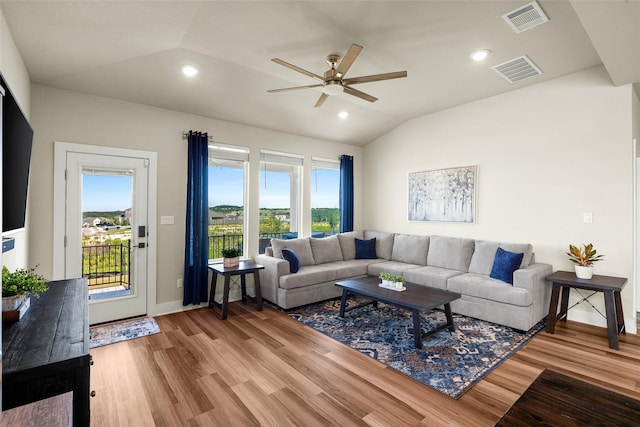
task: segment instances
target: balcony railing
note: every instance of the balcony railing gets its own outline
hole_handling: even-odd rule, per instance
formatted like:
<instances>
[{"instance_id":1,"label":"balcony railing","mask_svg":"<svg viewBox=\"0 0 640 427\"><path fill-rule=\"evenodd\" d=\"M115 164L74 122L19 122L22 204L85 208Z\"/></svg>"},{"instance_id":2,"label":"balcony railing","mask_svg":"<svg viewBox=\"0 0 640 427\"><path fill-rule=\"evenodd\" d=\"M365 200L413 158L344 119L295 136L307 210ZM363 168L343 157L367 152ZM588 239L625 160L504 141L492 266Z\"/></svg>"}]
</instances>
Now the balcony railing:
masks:
<instances>
[{"instance_id":1,"label":"balcony railing","mask_svg":"<svg viewBox=\"0 0 640 427\"><path fill-rule=\"evenodd\" d=\"M235 233L227 234L209 235L209 259L213 259L222 258L222 249L227 248L237 248L243 251L243 234ZM295 232L287 232L283 233L262 233L259 237L259 254L265 253L265 248L270 245L271 238L290 239L294 239L299 235ZM332 234L331 232L328 231L324 232L312 232L312 237L323 237Z\"/></svg>"},{"instance_id":2,"label":"balcony railing","mask_svg":"<svg viewBox=\"0 0 640 427\"><path fill-rule=\"evenodd\" d=\"M125 289L129 289L130 285L130 261L131 243L129 239L120 243L89 246L82 246L82 276L88 278L89 289L96 289L115 286L121 286Z\"/></svg>"}]
</instances>

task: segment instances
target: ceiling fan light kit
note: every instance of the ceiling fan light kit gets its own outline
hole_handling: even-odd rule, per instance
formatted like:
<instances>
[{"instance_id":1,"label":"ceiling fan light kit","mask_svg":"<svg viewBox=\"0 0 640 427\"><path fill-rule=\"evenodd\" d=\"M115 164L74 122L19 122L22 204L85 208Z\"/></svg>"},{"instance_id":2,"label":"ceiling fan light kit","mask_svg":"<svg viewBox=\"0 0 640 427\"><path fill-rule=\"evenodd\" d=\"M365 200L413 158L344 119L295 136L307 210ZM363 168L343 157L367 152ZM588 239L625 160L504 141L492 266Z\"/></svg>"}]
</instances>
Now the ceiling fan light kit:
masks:
<instances>
[{"instance_id":1,"label":"ceiling fan light kit","mask_svg":"<svg viewBox=\"0 0 640 427\"><path fill-rule=\"evenodd\" d=\"M323 92L314 107L320 107L330 95L336 95L343 92L370 102L375 102L378 98L353 88L350 86L357 84L407 77L407 71L402 71L358 77L345 79L344 77L349 69L360 53L363 47L353 43L341 61L339 54L331 54L326 57L327 63L332 67L324 73L324 77L308 71L277 58L273 58L272 61L298 72L322 82L319 84L278 89L268 90L269 93L273 93L294 90L321 87Z\"/></svg>"}]
</instances>

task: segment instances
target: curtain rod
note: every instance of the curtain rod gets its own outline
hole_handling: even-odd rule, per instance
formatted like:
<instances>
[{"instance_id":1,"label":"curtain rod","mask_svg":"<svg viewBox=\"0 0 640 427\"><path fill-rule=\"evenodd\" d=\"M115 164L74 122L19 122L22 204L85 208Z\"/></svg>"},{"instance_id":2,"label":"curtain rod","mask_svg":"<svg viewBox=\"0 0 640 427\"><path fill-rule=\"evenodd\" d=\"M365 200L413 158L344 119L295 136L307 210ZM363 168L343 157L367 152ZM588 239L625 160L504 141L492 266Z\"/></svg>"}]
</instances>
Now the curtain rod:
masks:
<instances>
[{"instance_id":1,"label":"curtain rod","mask_svg":"<svg viewBox=\"0 0 640 427\"><path fill-rule=\"evenodd\" d=\"M182 139L185 140L188 138L189 131L183 131L182 134ZM215 143L219 143L219 142L214 140L212 136L208 136L208 141L211 142Z\"/></svg>"}]
</instances>

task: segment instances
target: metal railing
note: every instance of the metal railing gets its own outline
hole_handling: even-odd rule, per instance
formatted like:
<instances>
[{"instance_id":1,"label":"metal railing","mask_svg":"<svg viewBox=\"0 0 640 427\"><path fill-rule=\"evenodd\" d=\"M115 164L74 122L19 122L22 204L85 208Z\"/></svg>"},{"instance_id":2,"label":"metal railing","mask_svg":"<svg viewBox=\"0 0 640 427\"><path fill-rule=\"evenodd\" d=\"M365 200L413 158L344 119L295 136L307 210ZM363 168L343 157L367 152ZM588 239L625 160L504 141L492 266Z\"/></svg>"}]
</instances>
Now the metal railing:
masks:
<instances>
[{"instance_id":1,"label":"metal railing","mask_svg":"<svg viewBox=\"0 0 640 427\"><path fill-rule=\"evenodd\" d=\"M130 239L117 244L110 244L86 246L82 246L82 276L88 278L89 289L94 289L112 286L121 286L129 290L130 282L130 262L131 244Z\"/></svg>"},{"instance_id":2,"label":"metal railing","mask_svg":"<svg viewBox=\"0 0 640 427\"><path fill-rule=\"evenodd\" d=\"M222 258L222 249L227 248L237 248L243 251L244 236L240 233L233 233L229 234L225 234L209 235L209 259L213 259ZM259 236L259 254L264 253L267 246L270 246L270 242L271 238L289 239L293 239L297 237L297 233L293 232L286 232L282 233L261 233ZM321 232L313 232L312 237L325 237L334 233L327 231Z\"/></svg>"}]
</instances>

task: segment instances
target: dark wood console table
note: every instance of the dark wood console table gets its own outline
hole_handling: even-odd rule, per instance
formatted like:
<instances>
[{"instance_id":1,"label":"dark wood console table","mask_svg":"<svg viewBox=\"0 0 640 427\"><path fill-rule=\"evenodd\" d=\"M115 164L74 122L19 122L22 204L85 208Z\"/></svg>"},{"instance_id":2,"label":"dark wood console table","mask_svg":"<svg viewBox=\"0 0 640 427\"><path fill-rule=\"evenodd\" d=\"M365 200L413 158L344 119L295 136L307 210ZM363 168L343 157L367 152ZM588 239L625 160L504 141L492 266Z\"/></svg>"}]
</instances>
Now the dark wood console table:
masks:
<instances>
[{"instance_id":1,"label":"dark wood console table","mask_svg":"<svg viewBox=\"0 0 640 427\"><path fill-rule=\"evenodd\" d=\"M69 279L49 283L49 291L43 293L39 299L31 298L31 307L20 321L3 324L2 409L6 410L71 391L73 392L73 426L89 426L90 420L90 371L88 301L88 289L86 279Z\"/></svg>"},{"instance_id":2,"label":"dark wood console table","mask_svg":"<svg viewBox=\"0 0 640 427\"><path fill-rule=\"evenodd\" d=\"M574 272L558 271L545 278L553 285L548 317L547 332L553 334L555 330L555 325L558 320L566 320L568 308L569 292L571 288L589 290L594 292L603 292L605 305L608 334L609 348L619 349L618 334L626 334L620 293L627 281L627 278L595 275L590 279L578 279ZM559 313L557 307L561 289L562 297ZM582 298L586 301L591 295Z\"/></svg>"}]
</instances>

